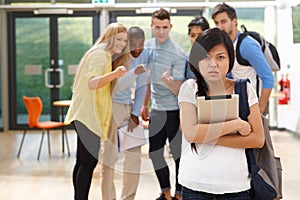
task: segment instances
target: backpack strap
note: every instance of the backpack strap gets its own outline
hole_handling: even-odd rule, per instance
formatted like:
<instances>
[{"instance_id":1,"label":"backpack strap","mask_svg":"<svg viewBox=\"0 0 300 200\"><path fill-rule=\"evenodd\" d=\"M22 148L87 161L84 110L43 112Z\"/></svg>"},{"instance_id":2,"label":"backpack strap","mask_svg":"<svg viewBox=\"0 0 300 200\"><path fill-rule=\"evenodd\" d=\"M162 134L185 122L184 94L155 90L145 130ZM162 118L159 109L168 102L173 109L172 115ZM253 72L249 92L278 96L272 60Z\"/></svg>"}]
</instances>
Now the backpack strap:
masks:
<instances>
[{"instance_id":1,"label":"backpack strap","mask_svg":"<svg viewBox=\"0 0 300 200\"><path fill-rule=\"evenodd\" d=\"M250 111L248 101L247 86L247 82L250 82L249 79L237 79L235 82L235 93L238 94L239 94L239 114L240 118L246 121L247 121L247 118L250 113Z\"/></svg>"},{"instance_id":2,"label":"backpack strap","mask_svg":"<svg viewBox=\"0 0 300 200\"><path fill-rule=\"evenodd\" d=\"M242 57L240 53L240 46L243 39L249 35L249 34L246 30L246 32L240 34L240 35L237 42L236 49L236 56L237 62L241 65L250 66L250 63L246 60L243 58ZM257 74L256 75L256 80L257 84L256 91L257 96L259 97L259 78Z\"/></svg>"},{"instance_id":3,"label":"backpack strap","mask_svg":"<svg viewBox=\"0 0 300 200\"><path fill-rule=\"evenodd\" d=\"M241 28L243 32L247 32L248 31L245 25L243 24L242 23Z\"/></svg>"},{"instance_id":4,"label":"backpack strap","mask_svg":"<svg viewBox=\"0 0 300 200\"><path fill-rule=\"evenodd\" d=\"M248 36L247 32L243 32L245 33L241 33L238 38L236 46L236 56L237 62L241 65L250 66L250 63L241 56L240 49L241 42L242 42L244 38Z\"/></svg>"},{"instance_id":5,"label":"backpack strap","mask_svg":"<svg viewBox=\"0 0 300 200\"><path fill-rule=\"evenodd\" d=\"M258 33L254 31L248 31L245 25L241 25L241 28L243 32L239 35L237 42L236 49L236 54L237 62L241 65L251 66L249 62L243 58L242 57L240 51L240 47L241 43L245 37L249 36L253 38L254 40L258 42L262 49L262 51L263 53L266 47L265 44L265 39Z\"/></svg>"},{"instance_id":6,"label":"backpack strap","mask_svg":"<svg viewBox=\"0 0 300 200\"><path fill-rule=\"evenodd\" d=\"M235 82L235 93L238 94L239 94L239 117L244 120L248 122L247 118L250 113L250 111L248 101L247 86L247 82L249 82L249 79L237 79ZM253 177L259 170L260 169L256 163L255 155L254 154L253 149L246 149L246 155L248 163L248 169L251 177Z\"/></svg>"}]
</instances>

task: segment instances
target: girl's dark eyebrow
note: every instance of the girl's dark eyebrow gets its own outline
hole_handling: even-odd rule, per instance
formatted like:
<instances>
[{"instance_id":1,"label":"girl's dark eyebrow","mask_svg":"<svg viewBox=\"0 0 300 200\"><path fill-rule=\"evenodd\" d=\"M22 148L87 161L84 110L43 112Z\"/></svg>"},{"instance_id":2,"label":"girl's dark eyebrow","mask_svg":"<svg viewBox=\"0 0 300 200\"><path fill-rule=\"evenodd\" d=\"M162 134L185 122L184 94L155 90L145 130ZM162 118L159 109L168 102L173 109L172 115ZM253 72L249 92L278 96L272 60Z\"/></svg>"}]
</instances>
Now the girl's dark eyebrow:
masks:
<instances>
[{"instance_id":1,"label":"girl's dark eyebrow","mask_svg":"<svg viewBox=\"0 0 300 200\"><path fill-rule=\"evenodd\" d=\"M226 54L226 52L221 52L217 53L217 55L224 54Z\"/></svg>"}]
</instances>

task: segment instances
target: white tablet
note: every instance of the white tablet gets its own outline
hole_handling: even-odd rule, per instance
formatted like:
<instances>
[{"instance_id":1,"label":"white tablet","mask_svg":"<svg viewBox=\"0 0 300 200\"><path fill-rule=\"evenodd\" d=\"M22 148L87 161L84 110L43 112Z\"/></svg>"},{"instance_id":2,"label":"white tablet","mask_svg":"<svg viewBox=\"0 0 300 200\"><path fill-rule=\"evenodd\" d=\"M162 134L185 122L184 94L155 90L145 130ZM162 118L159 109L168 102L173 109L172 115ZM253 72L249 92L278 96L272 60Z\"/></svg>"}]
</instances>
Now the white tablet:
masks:
<instances>
[{"instance_id":1,"label":"white tablet","mask_svg":"<svg viewBox=\"0 0 300 200\"><path fill-rule=\"evenodd\" d=\"M230 95L211 96L203 97L205 96L197 97L198 109L197 107L198 121L200 123L213 123L222 122L230 120L237 119L239 116L239 95L237 94L234 94Z\"/></svg>"}]
</instances>

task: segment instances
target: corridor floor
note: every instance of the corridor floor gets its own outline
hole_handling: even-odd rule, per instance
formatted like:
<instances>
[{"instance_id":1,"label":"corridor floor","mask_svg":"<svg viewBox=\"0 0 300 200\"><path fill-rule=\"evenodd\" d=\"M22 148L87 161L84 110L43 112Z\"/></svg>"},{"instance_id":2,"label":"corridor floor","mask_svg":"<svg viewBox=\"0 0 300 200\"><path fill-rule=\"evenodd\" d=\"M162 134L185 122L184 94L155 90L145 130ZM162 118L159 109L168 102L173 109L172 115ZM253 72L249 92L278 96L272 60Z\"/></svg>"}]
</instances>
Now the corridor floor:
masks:
<instances>
[{"instance_id":1,"label":"corridor floor","mask_svg":"<svg viewBox=\"0 0 300 200\"><path fill-rule=\"evenodd\" d=\"M11 200L58 200L73 200L72 172L75 161L76 141L76 137L74 131L69 130L68 134L71 152L71 156L69 157L61 152L61 136L60 132L51 134L51 146L52 154L48 157L47 144L45 140L42 151L40 161L36 161L37 152L41 134L38 132L33 132L26 137L21 155L19 159L16 156L19 145L22 135L22 131L16 131L0 133L0 199ZM276 155L281 158L283 170L283 192L284 200L295 200L300 199L300 191L299 187L300 183L300 137L285 131L272 131L271 133ZM158 183L153 170L151 162L147 155L148 145L143 146L142 169L136 200L153 200L158 197L160 192ZM94 172L93 180L90 192L90 200L100 200L100 188L99 165ZM120 194L121 178L120 170L116 172L115 182L118 198ZM172 184L174 184L174 163L167 152L166 156L171 168ZM117 162L117 168L121 170L121 162Z\"/></svg>"}]
</instances>

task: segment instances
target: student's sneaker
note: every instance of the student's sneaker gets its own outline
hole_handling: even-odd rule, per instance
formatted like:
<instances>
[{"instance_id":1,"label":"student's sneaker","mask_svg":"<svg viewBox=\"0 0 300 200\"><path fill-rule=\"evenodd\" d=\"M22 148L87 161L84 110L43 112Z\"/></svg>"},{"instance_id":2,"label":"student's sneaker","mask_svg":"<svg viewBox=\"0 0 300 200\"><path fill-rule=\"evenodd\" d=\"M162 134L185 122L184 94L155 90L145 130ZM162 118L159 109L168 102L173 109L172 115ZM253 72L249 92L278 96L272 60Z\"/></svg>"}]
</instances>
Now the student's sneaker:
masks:
<instances>
[{"instance_id":1,"label":"student's sneaker","mask_svg":"<svg viewBox=\"0 0 300 200\"><path fill-rule=\"evenodd\" d=\"M165 198L165 194L162 193L160 196L161 197L159 197L155 200L168 200Z\"/></svg>"}]
</instances>

